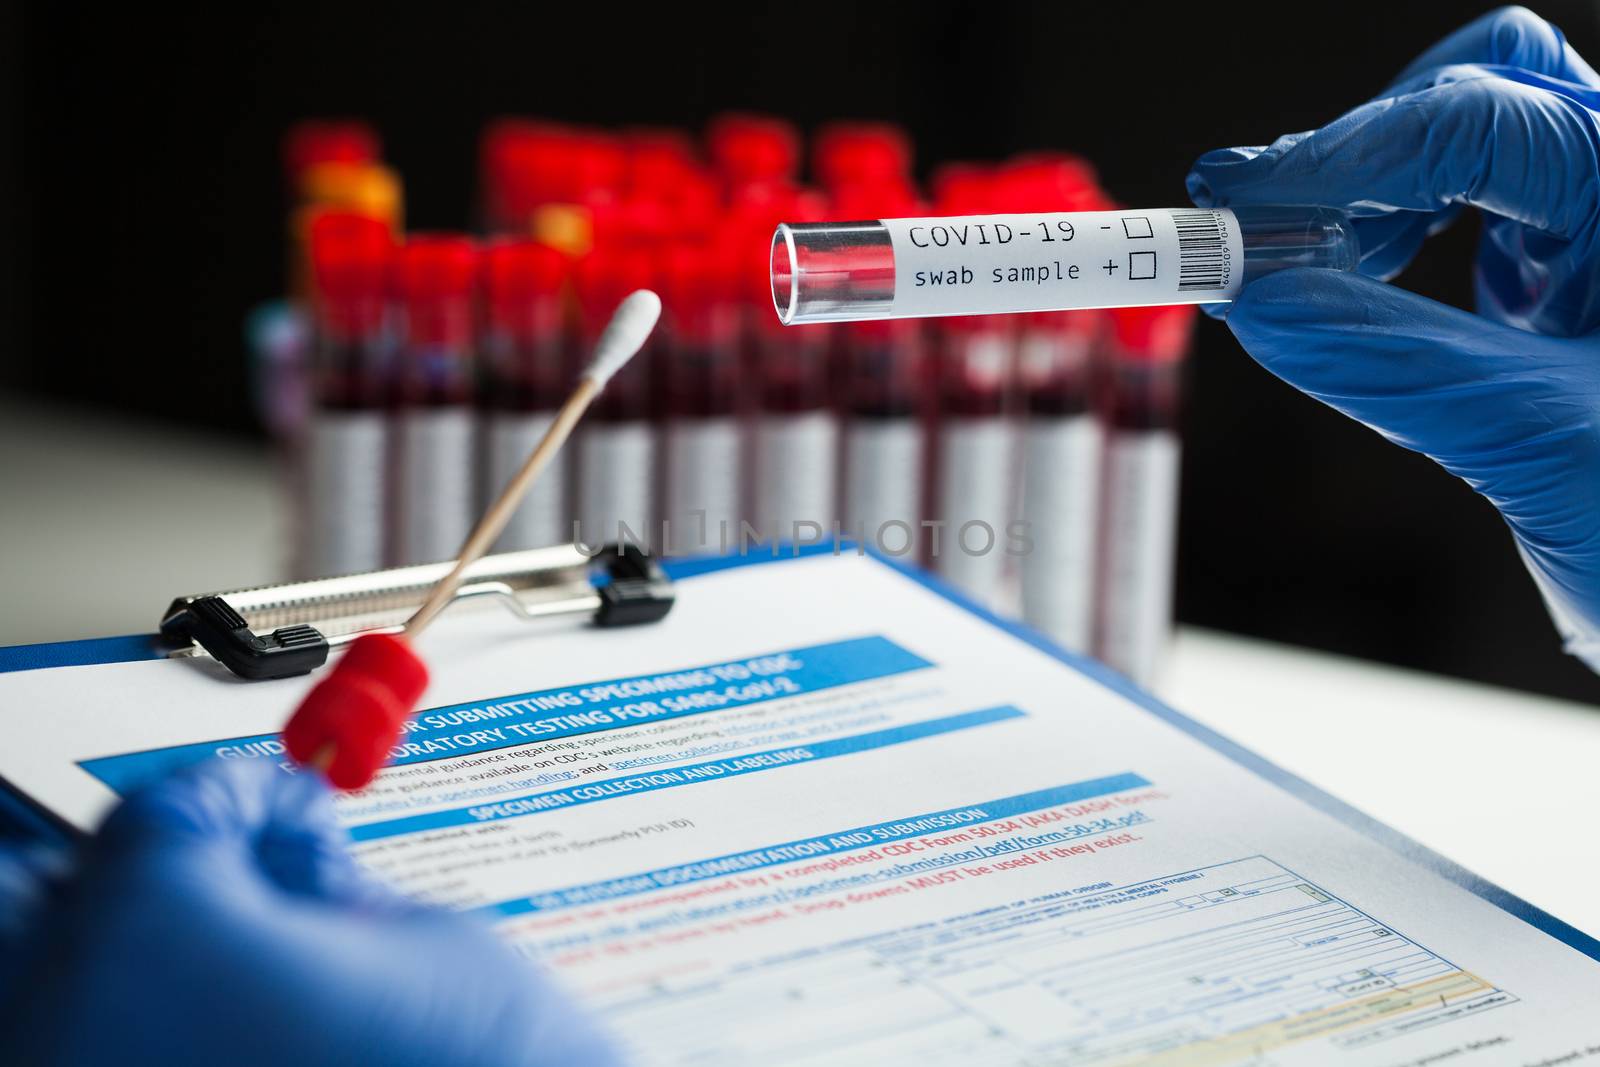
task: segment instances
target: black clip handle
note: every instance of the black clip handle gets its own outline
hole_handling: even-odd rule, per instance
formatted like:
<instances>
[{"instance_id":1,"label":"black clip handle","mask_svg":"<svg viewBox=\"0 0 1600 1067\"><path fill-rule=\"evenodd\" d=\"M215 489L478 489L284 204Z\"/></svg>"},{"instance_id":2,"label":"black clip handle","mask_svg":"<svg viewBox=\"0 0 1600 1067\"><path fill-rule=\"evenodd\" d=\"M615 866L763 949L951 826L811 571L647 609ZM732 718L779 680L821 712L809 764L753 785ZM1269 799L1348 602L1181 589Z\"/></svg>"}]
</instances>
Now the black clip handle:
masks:
<instances>
[{"instance_id":1,"label":"black clip handle","mask_svg":"<svg viewBox=\"0 0 1600 1067\"><path fill-rule=\"evenodd\" d=\"M164 620L161 628L164 636L181 641L193 641L234 674L249 680L281 678L307 673L325 664L329 653L329 641L315 628L304 623L280 627L264 637L253 633L243 618L220 596L198 597Z\"/></svg>"},{"instance_id":2,"label":"black clip handle","mask_svg":"<svg viewBox=\"0 0 1600 1067\"><path fill-rule=\"evenodd\" d=\"M174 603L161 627L162 636L177 644L197 644L236 676L250 680L281 678L308 673L326 664L331 649L326 636L309 624L283 626L264 636L255 634L243 618L223 597L212 595ZM665 617L676 602L673 584L658 563L636 545L608 545L595 557L610 579L594 591L600 600L593 617L596 626L617 627L655 622Z\"/></svg>"},{"instance_id":3,"label":"black clip handle","mask_svg":"<svg viewBox=\"0 0 1600 1067\"><path fill-rule=\"evenodd\" d=\"M594 616L595 626L614 627L657 622L669 613L675 602L675 593L672 581L656 561L636 545L624 543L606 546L599 555L611 580L597 590L601 602Z\"/></svg>"}]
</instances>

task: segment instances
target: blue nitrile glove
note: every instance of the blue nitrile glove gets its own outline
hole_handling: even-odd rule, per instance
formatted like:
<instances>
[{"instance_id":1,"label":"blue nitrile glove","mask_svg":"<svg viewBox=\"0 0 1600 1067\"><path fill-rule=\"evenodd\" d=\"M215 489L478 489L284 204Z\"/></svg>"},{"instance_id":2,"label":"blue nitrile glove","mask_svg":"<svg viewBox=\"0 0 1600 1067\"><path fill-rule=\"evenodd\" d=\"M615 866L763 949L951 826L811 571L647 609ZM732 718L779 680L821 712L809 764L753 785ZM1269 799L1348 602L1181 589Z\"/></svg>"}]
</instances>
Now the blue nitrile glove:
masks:
<instances>
[{"instance_id":1,"label":"blue nitrile glove","mask_svg":"<svg viewBox=\"0 0 1600 1067\"><path fill-rule=\"evenodd\" d=\"M151 786L121 804L83 853L78 871L52 888L37 877L42 867L15 850L0 852L0 913L24 920L0 924L0 1054L6 1064L137 1064L319 1065L614 1065L619 1060L593 1023L531 964L470 918L407 901L368 878L348 855L324 786L314 775L287 776L260 762L209 762Z\"/></svg>"},{"instance_id":2,"label":"blue nitrile glove","mask_svg":"<svg viewBox=\"0 0 1600 1067\"><path fill-rule=\"evenodd\" d=\"M1338 207L1352 214L1361 242L1361 275L1303 268L1254 281L1226 311L1226 322L1249 353L1278 377L1460 476L1501 510L1570 650L1600 671L1600 328L1600 76L1569 48L1560 32L1525 9L1509 8L1484 16L1426 52L1378 97L1317 131L1286 136L1268 147L1224 149L1200 157L1187 181L1199 205L1304 204ZM1373 281L1399 272L1429 233L1443 227L1464 204L1480 208L1485 226L1476 270L1479 316Z\"/></svg>"}]
</instances>

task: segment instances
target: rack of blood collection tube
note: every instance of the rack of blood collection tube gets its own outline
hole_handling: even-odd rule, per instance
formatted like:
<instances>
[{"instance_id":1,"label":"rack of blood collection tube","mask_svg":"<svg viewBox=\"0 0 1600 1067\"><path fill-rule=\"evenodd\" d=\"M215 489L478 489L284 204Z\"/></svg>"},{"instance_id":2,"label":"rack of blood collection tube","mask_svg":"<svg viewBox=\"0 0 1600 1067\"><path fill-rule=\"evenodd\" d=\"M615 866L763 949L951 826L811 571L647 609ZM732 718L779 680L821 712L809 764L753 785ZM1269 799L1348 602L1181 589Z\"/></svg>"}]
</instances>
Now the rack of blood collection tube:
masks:
<instances>
[{"instance_id":1,"label":"rack of blood collection tube","mask_svg":"<svg viewBox=\"0 0 1600 1067\"><path fill-rule=\"evenodd\" d=\"M1170 619L1177 368L1187 333L1181 313L1053 310L1032 293L1016 307L951 305L902 313L896 302L898 220L924 217L904 131L883 122L827 123L811 141L810 172L822 195L798 185L805 143L789 122L741 113L711 122L700 140L660 127L604 131L524 118L495 122L483 133L478 221L493 238L477 253L467 238L415 238L394 249L399 204L358 168L382 168L371 131L311 130L285 147L342 215L390 215L386 226L340 225L361 236L312 248L316 343L314 407L302 452L309 537L301 571L326 574L449 554L472 511L541 428L572 373L569 361L624 292L654 286L666 296L659 339L613 382L580 432L568 470L552 470L506 529L501 548L628 539L652 545L667 528L676 551L740 550L748 526L765 545L840 536L931 567L978 601L1020 615L1066 647L1094 652L1140 678L1152 672ZM1294 208L1116 213L1155 216L1193 276L1224 258L1230 285L1284 265L1345 266L1354 259L1349 225L1335 213ZM1037 152L999 165L953 165L936 171L932 185L941 232L1029 212L1064 222L1110 206L1081 159Z\"/></svg>"}]
</instances>

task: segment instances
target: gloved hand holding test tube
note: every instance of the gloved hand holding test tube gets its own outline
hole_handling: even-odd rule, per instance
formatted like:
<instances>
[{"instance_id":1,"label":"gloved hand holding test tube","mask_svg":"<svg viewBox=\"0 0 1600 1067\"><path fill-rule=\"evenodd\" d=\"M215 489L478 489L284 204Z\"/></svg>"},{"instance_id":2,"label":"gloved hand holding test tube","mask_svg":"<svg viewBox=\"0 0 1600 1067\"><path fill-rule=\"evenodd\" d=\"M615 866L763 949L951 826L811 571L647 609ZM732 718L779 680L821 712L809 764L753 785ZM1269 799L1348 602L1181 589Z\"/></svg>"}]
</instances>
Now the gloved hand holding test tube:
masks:
<instances>
[{"instance_id":1,"label":"gloved hand holding test tube","mask_svg":"<svg viewBox=\"0 0 1600 1067\"><path fill-rule=\"evenodd\" d=\"M1187 181L1198 208L781 225L772 245L772 295L783 323L1188 303L1226 305L1226 321L1246 350L1274 375L1461 477L1500 511L1570 653L1600 671L1600 254L1600 77L1556 28L1523 7L1490 12L1424 52L1379 95L1318 130L1286 135L1267 146L1218 149L1198 159ZM1477 315L1380 283L1402 270L1426 238L1447 226L1469 205L1483 212L1483 237L1475 270Z\"/></svg>"},{"instance_id":2,"label":"gloved hand holding test tube","mask_svg":"<svg viewBox=\"0 0 1600 1067\"><path fill-rule=\"evenodd\" d=\"M1303 266L1355 271L1360 258L1356 232L1342 212L1327 207L1255 206L1237 208L1178 208L961 216L779 225L771 246L771 279L777 316L787 325L873 319L996 314L1232 301L1250 281L1284 269Z\"/></svg>"}]
</instances>

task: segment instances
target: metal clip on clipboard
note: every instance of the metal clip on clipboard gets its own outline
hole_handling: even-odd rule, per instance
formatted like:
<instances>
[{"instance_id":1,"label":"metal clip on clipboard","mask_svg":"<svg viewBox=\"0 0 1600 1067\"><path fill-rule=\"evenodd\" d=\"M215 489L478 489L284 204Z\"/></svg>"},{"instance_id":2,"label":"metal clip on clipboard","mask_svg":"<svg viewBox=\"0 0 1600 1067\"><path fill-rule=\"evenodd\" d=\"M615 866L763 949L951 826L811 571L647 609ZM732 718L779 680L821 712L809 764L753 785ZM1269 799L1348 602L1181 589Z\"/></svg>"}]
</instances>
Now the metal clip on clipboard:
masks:
<instances>
[{"instance_id":1,"label":"metal clip on clipboard","mask_svg":"<svg viewBox=\"0 0 1600 1067\"><path fill-rule=\"evenodd\" d=\"M209 655L239 677L255 681L309 673L326 662L331 651L371 632L396 633L452 564L441 562L309 581L178 597L165 612L159 629L173 657ZM610 546L592 557L571 544L486 556L470 566L450 605L469 600L496 598L523 622L588 613L596 626L614 627L658 621L671 610L675 596L672 582L657 563L635 545ZM595 582L593 570L603 571L605 581Z\"/></svg>"}]
</instances>

